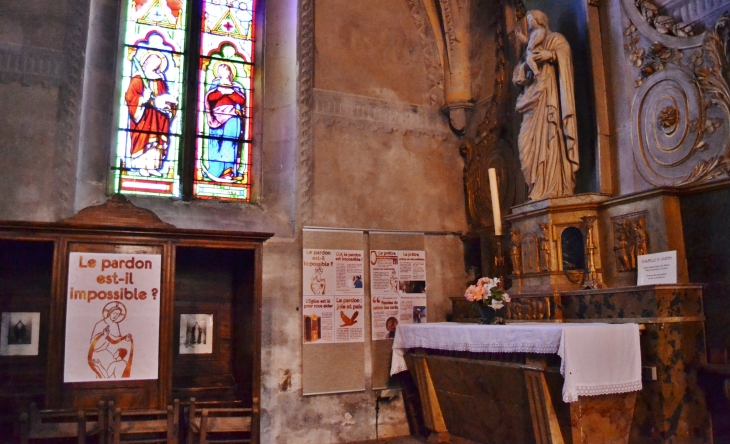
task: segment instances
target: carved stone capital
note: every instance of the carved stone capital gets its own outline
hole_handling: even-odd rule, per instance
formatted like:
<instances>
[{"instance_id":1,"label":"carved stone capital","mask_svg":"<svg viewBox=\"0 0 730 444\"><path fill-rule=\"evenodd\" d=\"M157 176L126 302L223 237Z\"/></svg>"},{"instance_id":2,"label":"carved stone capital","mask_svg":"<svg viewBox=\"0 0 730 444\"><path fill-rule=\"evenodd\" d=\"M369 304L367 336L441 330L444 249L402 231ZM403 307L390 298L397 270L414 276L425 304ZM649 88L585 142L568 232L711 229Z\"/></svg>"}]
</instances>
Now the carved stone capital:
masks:
<instances>
[{"instance_id":1,"label":"carved stone capital","mask_svg":"<svg viewBox=\"0 0 730 444\"><path fill-rule=\"evenodd\" d=\"M474 104L470 102L453 102L445 105L441 108L444 113L449 116L450 123L452 127L457 133L461 134L465 131L467 123L469 122Z\"/></svg>"}]
</instances>

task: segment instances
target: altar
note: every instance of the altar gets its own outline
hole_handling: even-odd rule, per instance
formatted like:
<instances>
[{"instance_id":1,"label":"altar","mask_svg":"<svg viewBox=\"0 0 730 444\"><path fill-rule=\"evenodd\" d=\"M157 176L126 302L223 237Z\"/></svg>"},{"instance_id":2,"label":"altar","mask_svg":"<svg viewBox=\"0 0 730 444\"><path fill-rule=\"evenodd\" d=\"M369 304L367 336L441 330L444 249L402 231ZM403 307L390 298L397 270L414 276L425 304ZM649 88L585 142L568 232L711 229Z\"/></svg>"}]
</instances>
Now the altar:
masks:
<instances>
[{"instance_id":1,"label":"altar","mask_svg":"<svg viewBox=\"0 0 730 444\"><path fill-rule=\"evenodd\" d=\"M421 400L426 425L441 442L450 442L451 435L480 442L588 443L593 442L627 443L629 438L637 391L642 388L639 328L638 324L584 324L526 323L501 326L448 323L405 325L399 328L394 341L391 375L409 369L416 380Z\"/></svg>"}]
</instances>

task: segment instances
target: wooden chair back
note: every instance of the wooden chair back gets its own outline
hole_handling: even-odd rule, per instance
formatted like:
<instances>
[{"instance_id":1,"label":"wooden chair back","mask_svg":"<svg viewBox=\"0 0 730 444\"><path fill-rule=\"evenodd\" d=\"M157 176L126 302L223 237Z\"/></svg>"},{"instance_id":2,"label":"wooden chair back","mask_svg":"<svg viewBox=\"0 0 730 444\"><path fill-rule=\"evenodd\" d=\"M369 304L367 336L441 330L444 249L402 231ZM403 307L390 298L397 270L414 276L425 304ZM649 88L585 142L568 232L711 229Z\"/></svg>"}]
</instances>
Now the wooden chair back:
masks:
<instances>
[{"instance_id":1,"label":"wooden chair back","mask_svg":"<svg viewBox=\"0 0 730 444\"><path fill-rule=\"evenodd\" d=\"M105 402L100 402L97 410L93 411L66 409L38 410L35 403L31 404L30 411L21 413L19 422L20 442L24 444L31 442L53 442L65 438L77 438L78 444L85 444L88 436L97 436L99 444L106 444L106 421Z\"/></svg>"},{"instance_id":2,"label":"wooden chair back","mask_svg":"<svg viewBox=\"0 0 730 444\"><path fill-rule=\"evenodd\" d=\"M240 402L217 401L213 402L195 402L195 398L191 398L188 408L188 429L187 444L193 444L195 437L199 437L198 443L203 444L217 442L213 437L217 435L225 435L225 442L250 442L251 422L252 409L242 407ZM234 407L225 406L232 403Z\"/></svg>"},{"instance_id":3,"label":"wooden chair back","mask_svg":"<svg viewBox=\"0 0 730 444\"><path fill-rule=\"evenodd\" d=\"M110 424L111 444L132 443L139 442L177 444L179 440L179 429L180 405L179 400L175 399L172 405L168 405L165 410L122 410L118 408L114 409L113 404L109 410L113 412Z\"/></svg>"}]
</instances>

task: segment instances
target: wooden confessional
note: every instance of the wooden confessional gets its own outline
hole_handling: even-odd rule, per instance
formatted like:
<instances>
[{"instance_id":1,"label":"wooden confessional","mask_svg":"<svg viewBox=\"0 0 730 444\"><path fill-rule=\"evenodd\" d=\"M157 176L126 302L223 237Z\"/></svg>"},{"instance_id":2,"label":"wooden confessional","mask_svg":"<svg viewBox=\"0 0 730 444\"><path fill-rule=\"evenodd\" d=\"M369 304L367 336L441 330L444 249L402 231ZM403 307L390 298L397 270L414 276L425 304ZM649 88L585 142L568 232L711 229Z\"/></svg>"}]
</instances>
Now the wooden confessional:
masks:
<instances>
[{"instance_id":1,"label":"wooden confessional","mask_svg":"<svg viewBox=\"0 0 730 444\"><path fill-rule=\"evenodd\" d=\"M0 425L8 429L19 413L33 402L42 408L94 409L100 401L112 401L121 409L163 409L175 399L186 400L192 397L202 401L236 401L252 410L252 439L257 442L261 363L260 353L261 323L261 275L263 243L273 234L261 233L179 229L162 221L152 212L132 205L124 196L116 195L104 204L84 209L71 218L53 223L0 221L0 311L4 313L19 312L40 313L37 355L0 355ZM63 383L67 284L69 257L72 252L161 254L160 321L158 379L130 381L119 380L94 382ZM179 353L181 314L205 313L213 315L212 353L198 354Z\"/></svg>"}]
</instances>

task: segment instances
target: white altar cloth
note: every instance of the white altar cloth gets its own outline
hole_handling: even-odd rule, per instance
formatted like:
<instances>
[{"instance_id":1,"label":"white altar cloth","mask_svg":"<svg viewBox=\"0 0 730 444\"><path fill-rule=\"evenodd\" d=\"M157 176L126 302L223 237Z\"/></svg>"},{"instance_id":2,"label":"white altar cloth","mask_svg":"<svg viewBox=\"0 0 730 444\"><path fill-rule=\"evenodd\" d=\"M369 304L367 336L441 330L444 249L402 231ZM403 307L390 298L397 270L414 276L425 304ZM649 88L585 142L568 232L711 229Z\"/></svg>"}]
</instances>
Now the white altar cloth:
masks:
<instances>
[{"instance_id":1,"label":"white altar cloth","mask_svg":"<svg viewBox=\"0 0 730 444\"><path fill-rule=\"evenodd\" d=\"M530 353L557 354L562 358L561 373L564 377L563 398L565 402L576 402L578 397L627 392L641 390L641 358L639 340L639 326L634 324L574 323L524 323L504 325L485 325L454 323L431 323L427 324L402 324L398 326L393 345L391 375L407 370L404 354L408 349L415 348L490 353Z\"/></svg>"}]
</instances>

